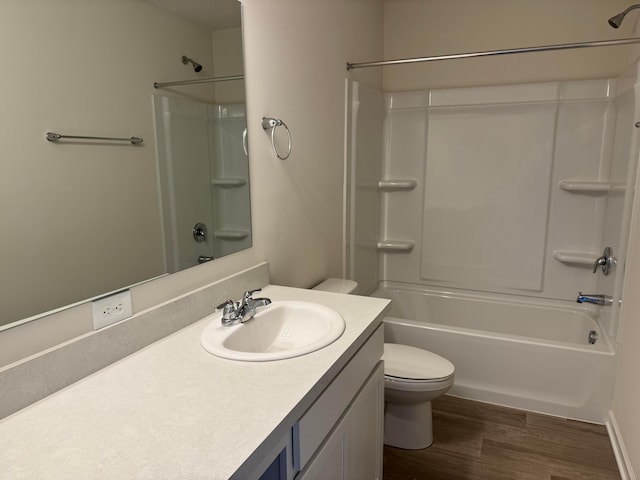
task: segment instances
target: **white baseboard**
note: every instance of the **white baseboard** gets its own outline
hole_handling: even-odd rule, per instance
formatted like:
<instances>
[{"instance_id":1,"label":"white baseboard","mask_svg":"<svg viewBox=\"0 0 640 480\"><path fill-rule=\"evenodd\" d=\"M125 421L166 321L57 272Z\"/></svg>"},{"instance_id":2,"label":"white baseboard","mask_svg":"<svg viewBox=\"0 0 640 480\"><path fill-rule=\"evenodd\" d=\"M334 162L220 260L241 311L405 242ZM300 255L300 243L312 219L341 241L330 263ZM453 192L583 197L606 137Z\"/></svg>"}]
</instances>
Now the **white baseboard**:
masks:
<instances>
[{"instance_id":1,"label":"white baseboard","mask_svg":"<svg viewBox=\"0 0 640 480\"><path fill-rule=\"evenodd\" d=\"M613 411L610 411L606 426L615 457L619 468L620 474L622 480L638 480L634 472L617 423Z\"/></svg>"}]
</instances>

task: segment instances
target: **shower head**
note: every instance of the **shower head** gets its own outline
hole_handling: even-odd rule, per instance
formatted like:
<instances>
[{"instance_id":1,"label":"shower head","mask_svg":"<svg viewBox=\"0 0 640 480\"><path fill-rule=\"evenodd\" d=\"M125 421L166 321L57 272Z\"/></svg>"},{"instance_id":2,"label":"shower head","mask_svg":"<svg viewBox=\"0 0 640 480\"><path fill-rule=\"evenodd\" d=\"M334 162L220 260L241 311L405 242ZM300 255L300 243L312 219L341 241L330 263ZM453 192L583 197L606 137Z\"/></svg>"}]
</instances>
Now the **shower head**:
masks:
<instances>
[{"instance_id":1,"label":"shower head","mask_svg":"<svg viewBox=\"0 0 640 480\"><path fill-rule=\"evenodd\" d=\"M611 17L608 21L609 25L612 27L618 29L621 24L623 20L625 15L621 13Z\"/></svg>"},{"instance_id":2,"label":"shower head","mask_svg":"<svg viewBox=\"0 0 640 480\"><path fill-rule=\"evenodd\" d=\"M614 28L619 28L623 21L626 15L632 10L638 8L640 8L640 4L634 4L629 7L622 12L614 16L609 19L608 20L609 25Z\"/></svg>"},{"instance_id":3,"label":"shower head","mask_svg":"<svg viewBox=\"0 0 640 480\"><path fill-rule=\"evenodd\" d=\"M191 63L195 72L200 72L203 68L201 64L198 63L184 55L182 57L182 63L186 65L189 63Z\"/></svg>"}]
</instances>

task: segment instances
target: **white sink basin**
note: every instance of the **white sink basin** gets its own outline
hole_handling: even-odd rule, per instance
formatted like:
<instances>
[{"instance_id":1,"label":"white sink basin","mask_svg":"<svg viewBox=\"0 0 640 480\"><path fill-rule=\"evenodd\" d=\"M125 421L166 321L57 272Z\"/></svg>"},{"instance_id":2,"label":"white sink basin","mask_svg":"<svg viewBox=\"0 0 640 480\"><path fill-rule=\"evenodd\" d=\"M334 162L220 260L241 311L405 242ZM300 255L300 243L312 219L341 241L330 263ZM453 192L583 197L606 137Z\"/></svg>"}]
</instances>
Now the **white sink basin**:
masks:
<instances>
[{"instance_id":1,"label":"white sink basin","mask_svg":"<svg viewBox=\"0 0 640 480\"><path fill-rule=\"evenodd\" d=\"M211 315L212 323L202 332L201 343L206 351L214 355L228 359L246 361L266 361L290 358L307 354L325 347L340 337L345 330L345 322L341 315L331 308L314 303L298 301L276 301L269 305L258 309L253 318L244 323L229 327L220 325L221 312Z\"/></svg>"}]
</instances>

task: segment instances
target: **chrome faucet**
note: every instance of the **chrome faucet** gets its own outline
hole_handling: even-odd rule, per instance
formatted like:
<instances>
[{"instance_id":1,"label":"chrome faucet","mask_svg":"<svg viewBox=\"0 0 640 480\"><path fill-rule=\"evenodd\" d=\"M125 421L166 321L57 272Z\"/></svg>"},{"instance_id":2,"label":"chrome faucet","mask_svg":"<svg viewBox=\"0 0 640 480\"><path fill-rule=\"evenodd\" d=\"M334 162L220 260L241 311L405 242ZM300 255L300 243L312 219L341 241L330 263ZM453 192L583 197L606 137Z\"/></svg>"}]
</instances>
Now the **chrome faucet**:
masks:
<instances>
[{"instance_id":1,"label":"chrome faucet","mask_svg":"<svg viewBox=\"0 0 640 480\"><path fill-rule=\"evenodd\" d=\"M589 303L604 306L612 306L612 297L608 295L596 294L584 294L580 291L577 299L577 303Z\"/></svg>"},{"instance_id":2,"label":"chrome faucet","mask_svg":"<svg viewBox=\"0 0 640 480\"><path fill-rule=\"evenodd\" d=\"M216 310L223 310L221 321L222 326L231 326L246 322L254 316L258 307L269 305L272 301L268 298L253 298L251 295L262 290L260 289L250 291L246 291L240 301L236 302L230 299L226 301L217 307Z\"/></svg>"}]
</instances>

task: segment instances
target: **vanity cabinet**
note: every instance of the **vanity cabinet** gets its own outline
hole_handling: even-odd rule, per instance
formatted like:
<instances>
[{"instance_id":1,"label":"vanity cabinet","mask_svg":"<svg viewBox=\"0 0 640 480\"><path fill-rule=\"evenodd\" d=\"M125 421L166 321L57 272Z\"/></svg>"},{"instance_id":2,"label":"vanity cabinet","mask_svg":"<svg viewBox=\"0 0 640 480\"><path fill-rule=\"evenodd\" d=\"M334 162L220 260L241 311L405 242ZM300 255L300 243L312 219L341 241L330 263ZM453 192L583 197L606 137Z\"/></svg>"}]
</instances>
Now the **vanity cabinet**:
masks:
<instances>
[{"instance_id":1,"label":"vanity cabinet","mask_svg":"<svg viewBox=\"0 0 640 480\"><path fill-rule=\"evenodd\" d=\"M383 351L383 328L379 327L375 331L308 409L294 424L287 435L274 446L273 453L268 459L268 468L262 467L256 477L260 480L377 480L382 478L384 384L383 363L381 359Z\"/></svg>"},{"instance_id":2,"label":"vanity cabinet","mask_svg":"<svg viewBox=\"0 0 640 480\"><path fill-rule=\"evenodd\" d=\"M296 480L324 480L328 479L343 480L376 480L382 478L382 422L384 382L382 362L377 366L353 402L347 409L343 417L305 468L296 478Z\"/></svg>"},{"instance_id":3,"label":"vanity cabinet","mask_svg":"<svg viewBox=\"0 0 640 480\"><path fill-rule=\"evenodd\" d=\"M383 413L384 401L384 379L381 359L383 351L383 329L379 327L293 427L293 468L295 480L333 479L373 480L381 478L382 470Z\"/></svg>"}]
</instances>

